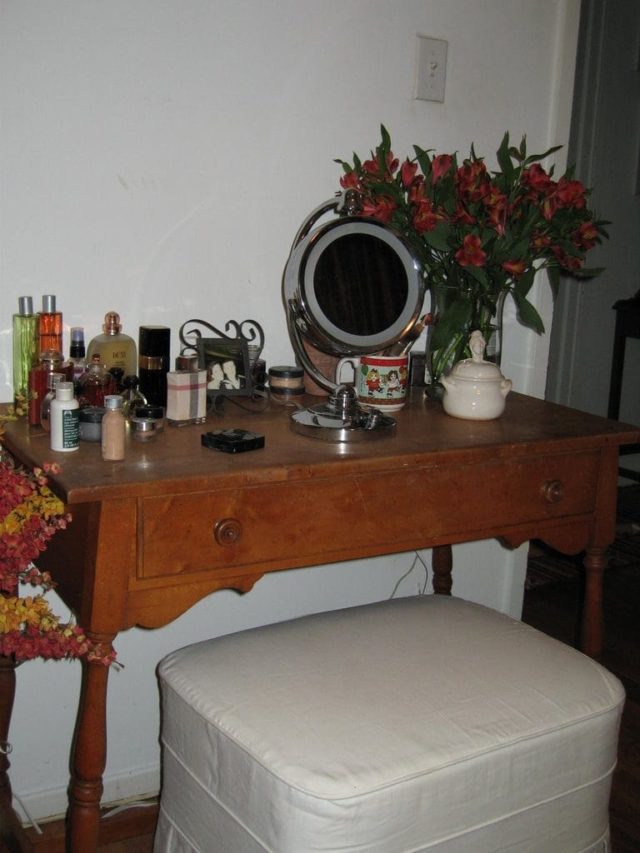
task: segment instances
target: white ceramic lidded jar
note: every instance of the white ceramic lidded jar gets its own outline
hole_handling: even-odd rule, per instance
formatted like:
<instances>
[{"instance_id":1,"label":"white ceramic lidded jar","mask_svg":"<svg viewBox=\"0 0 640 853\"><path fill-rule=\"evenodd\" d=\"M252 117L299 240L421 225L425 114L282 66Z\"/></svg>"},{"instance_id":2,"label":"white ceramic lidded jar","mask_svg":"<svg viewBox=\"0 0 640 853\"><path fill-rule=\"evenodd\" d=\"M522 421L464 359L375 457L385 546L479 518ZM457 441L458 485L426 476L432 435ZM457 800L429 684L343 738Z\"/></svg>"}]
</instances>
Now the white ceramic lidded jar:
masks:
<instances>
[{"instance_id":1,"label":"white ceramic lidded jar","mask_svg":"<svg viewBox=\"0 0 640 853\"><path fill-rule=\"evenodd\" d=\"M472 357L458 362L447 376L443 376L441 380L444 387L443 408L448 414L459 418L475 420L490 420L500 417L504 410L506 398L512 387L512 381L504 378L497 365L483 359L485 344L484 339L479 331L471 333L470 342Z\"/></svg>"}]
</instances>

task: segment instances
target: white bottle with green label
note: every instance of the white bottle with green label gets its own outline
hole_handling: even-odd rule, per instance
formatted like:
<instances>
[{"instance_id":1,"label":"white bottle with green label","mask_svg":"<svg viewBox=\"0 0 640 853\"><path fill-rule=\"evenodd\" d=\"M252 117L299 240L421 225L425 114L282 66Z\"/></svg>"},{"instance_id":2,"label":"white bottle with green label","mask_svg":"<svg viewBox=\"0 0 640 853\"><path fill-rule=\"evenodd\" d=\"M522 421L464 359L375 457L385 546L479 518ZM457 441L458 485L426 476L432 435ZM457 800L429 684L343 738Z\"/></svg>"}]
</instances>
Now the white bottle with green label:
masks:
<instances>
[{"instance_id":1,"label":"white bottle with green label","mask_svg":"<svg viewBox=\"0 0 640 853\"><path fill-rule=\"evenodd\" d=\"M74 397L74 387L72 382L59 382L56 388L56 394L50 405L50 446L52 450L65 452L74 451L79 448L79 403Z\"/></svg>"}]
</instances>

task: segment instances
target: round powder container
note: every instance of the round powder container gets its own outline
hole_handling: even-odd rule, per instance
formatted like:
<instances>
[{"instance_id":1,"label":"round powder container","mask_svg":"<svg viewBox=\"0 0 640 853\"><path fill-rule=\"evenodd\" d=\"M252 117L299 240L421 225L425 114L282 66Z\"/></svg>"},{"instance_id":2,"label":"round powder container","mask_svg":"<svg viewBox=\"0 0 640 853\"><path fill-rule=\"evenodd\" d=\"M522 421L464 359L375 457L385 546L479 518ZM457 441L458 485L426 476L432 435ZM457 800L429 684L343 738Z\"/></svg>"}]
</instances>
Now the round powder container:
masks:
<instances>
[{"instance_id":1,"label":"round powder container","mask_svg":"<svg viewBox=\"0 0 640 853\"><path fill-rule=\"evenodd\" d=\"M134 418L141 420L151 420L155 421L155 432L159 432L163 430L164 426L165 411L164 407L155 405L137 405L131 418L132 422Z\"/></svg>"},{"instance_id":2,"label":"round powder container","mask_svg":"<svg viewBox=\"0 0 640 853\"><path fill-rule=\"evenodd\" d=\"M93 406L89 406L80 409L78 414L79 422L79 436L80 440L92 442L100 442L102 431L102 420L106 410L102 407Z\"/></svg>"},{"instance_id":3,"label":"round powder container","mask_svg":"<svg viewBox=\"0 0 640 853\"><path fill-rule=\"evenodd\" d=\"M134 439L141 442L147 442L155 439L158 433L158 425L160 421L153 418L140 417L136 415L130 418L131 431Z\"/></svg>"},{"instance_id":4,"label":"round powder container","mask_svg":"<svg viewBox=\"0 0 640 853\"><path fill-rule=\"evenodd\" d=\"M305 394L304 385L304 372L302 368L297 366L286 366L274 366L269 368L269 386L272 393L281 396L296 396Z\"/></svg>"}]
</instances>

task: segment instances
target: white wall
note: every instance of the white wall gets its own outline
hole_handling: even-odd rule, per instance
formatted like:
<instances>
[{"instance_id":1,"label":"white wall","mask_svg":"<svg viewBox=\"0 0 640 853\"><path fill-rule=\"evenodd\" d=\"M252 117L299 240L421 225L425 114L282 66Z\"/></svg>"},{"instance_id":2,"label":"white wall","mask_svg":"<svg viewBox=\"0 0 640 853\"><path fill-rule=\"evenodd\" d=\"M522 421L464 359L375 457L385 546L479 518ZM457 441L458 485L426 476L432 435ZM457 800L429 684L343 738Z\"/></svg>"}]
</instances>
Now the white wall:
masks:
<instances>
[{"instance_id":1,"label":"white wall","mask_svg":"<svg viewBox=\"0 0 640 853\"><path fill-rule=\"evenodd\" d=\"M0 7L0 397L11 398L11 320L19 295L55 293L67 326L84 325L88 339L98 332L105 311L119 310L126 331L136 337L140 323L171 325L176 355L178 326L192 316L218 323L252 317L265 326L267 363L292 360L280 298L280 278L293 235L308 213L336 190L340 170L332 160L375 147L381 121L390 129L397 154L411 152L411 144L467 154L471 140L490 163L506 128L517 142L525 132L532 152L567 140L579 0L132 0L5 0ZM244 597L228 591L216 594L161 631L132 630L118 637L117 646L124 670L111 676L106 800L153 791L158 786L158 699L153 666L170 649L206 637L302 613L388 597L414 560L407 554L375 561L374 567L357 562L269 576ZM37 817L63 811L67 760L79 678L79 665L35 662L20 668L12 731L12 784ZM521 606L524 550L509 555L494 542L456 548L455 592L516 614ZM543 394L547 343L521 331L508 311L504 368L519 390ZM449 47L445 103L412 100L416 33L447 39ZM422 588L426 572L419 566L399 586L400 595ZM538 302L550 316L549 296L542 284Z\"/></svg>"}]
</instances>

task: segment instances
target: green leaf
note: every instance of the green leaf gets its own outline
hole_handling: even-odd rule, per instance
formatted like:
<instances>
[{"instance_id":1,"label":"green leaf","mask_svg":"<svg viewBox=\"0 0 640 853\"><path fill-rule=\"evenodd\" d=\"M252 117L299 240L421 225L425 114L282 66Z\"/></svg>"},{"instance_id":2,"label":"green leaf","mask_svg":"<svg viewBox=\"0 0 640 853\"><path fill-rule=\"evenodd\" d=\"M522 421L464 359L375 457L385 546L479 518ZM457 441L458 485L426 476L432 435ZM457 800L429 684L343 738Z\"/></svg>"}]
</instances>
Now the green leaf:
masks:
<instances>
[{"instance_id":1,"label":"green leaf","mask_svg":"<svg viewBox=\"0 0 640 853\"><path fill-rule=\"evenodd\" d=\"M530 291L533 284L536 272L534 268L529 268L521 277L516 280L513 286L512 291L523 298L527 296Z\"/></svg>"},{"instance_id":2,"label":"green leaf","mask_svg":"<svg viewBox=\"0 0 640 853\"><path fill-rule=\"evenodd\" d=\"M470 264L469 266L465 267L465 273L469 276L477 281L486 288L490 284L485 269L481 267L477 267Z\"/></svg>"},{"instance_id":3,"label":"green leaf","mask_svg":"<svg viewBox=\"0 0 640 853\"><path fill-rule=\"evenodd\" d=\"M461 298L448 306L446 312L436 319L432 337L432 346L436 349L446 345L454 336L462 330L466 330L471 320L473 309L473 304L470 299Z\"/></svg>"},{"instance_id":4,"label":"green leaf","mask_svg":"<svg viewBox=\"0 0 640 853\"><path fill-rule=\"evenodd\" d=\"M581 279L588 279L593 278L599 275L605 271L606 267L598 267L596 268L584 268L574 271L569 274L576 278Z\"/></svg>"},{"instance_id":5,"label":"green leaf","mask_svg":"<svg viewBox=\"0 0 640 853\"><path fill-rule=\"evenodd\" d=\"M545 330L544 325L540 316L535 307L524 297L517 293L514 289L512 293L516 306L518 319L524 326L532 329L539 334L543 334Z\"/></svg>"},{"instance_id":6,"label":"green leaf","mask_svg":"<svg viewBox=\"0 0 640 853\"><path fill-rule=\"evenodd\" d=\"M380 128L381 134L381 147L385 150L385 154L391 150L391 140L390 135L384 125L381 124Z\"/></svg>"},{"instance_id":7,"label":"green leaf","mask_svg":"<svg viewBox=\"0 0 640 853\"><path fill-rule=\"evenodd\" d=\"M441 222L431 231L427 231L423 235L426 242L433 248L439 251L446 252L450 250L450 245L449 241L451 234L451 228L447 223Z\"/></svg>"},{"instance_id":8,"label":"green leaf","mask_svg":"<svg viewBox=\"0 0 640 853\"><path fill-rule=\"evenodd\" d=\"M546 158L552 154L562 149L563 145L557 145L559 146L554 146L543 153L538 155L531 155L524 160L524 165L527 166L533 163L538 162Z\"/></svg>"},{"instance_id":9,"label":"green leaf","mask_svg":"<svg viewBox=\"0 0 640 853\"><path fill-rule=\"evenodd\" d=\"M497 157L498 163L504 174L510 178L514 171L513 163L512 162L509 151L509 133L505 133L500 146L497 152Z\"/></svg>"},{"instance_id":10,"label":"green leaf","mask_svg":"<svg viewBox=\"0 0 640 853\"><path fill-rule=\"evenodd\" d=\"M547 267L547 271L552 292L556 299L559 291L560 283L560 271L557 265Z\"/></svg>"},{"instance_id":11,"label":"green leaf","mask_svg":"<svg viewBox=\"0 0 640 853\"><path fill-rule=\"evenodd\" d=\"M432 170L431 161L429 156L429 152L424 150L418 146L414 145L414 150L418 164L425 178L430 179Z\"/></svg>"}]
</instances>

